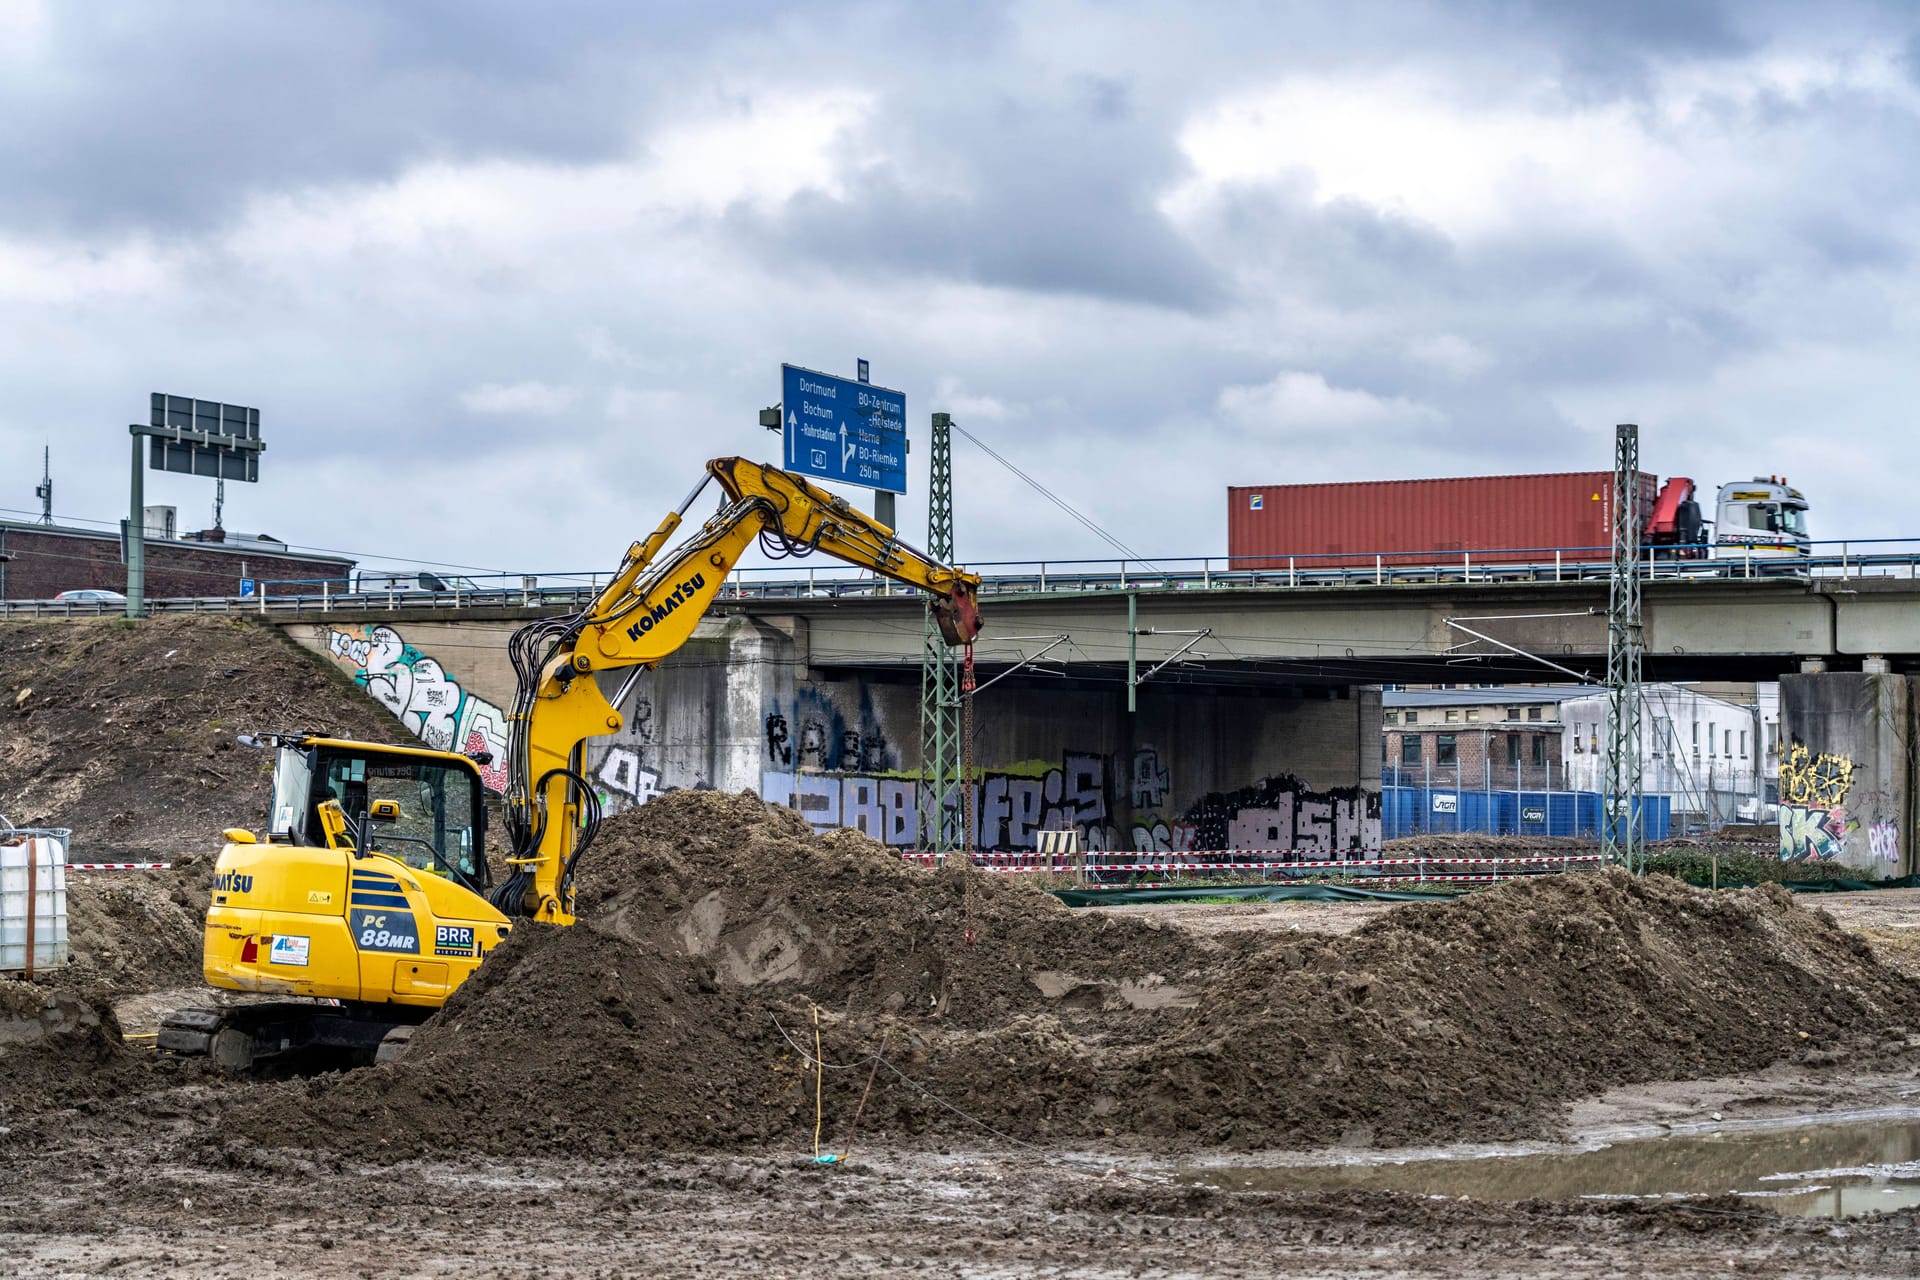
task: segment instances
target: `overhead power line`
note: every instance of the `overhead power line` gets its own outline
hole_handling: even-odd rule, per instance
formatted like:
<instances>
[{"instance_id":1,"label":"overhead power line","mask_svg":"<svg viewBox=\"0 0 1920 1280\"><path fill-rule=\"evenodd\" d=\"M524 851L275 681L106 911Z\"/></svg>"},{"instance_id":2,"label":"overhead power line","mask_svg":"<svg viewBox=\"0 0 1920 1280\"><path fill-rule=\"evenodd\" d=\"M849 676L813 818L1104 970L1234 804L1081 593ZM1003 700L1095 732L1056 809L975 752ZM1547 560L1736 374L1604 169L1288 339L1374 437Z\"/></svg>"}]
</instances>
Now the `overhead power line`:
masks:
<instances>
[{"instance_id":1,"label":"overhead power line","mask_svg":"<svg viewBox=\"0 0 1920 1280\"><path fill-rule=\"evenodd\" d=\"M951 422L952 428L1025 483L1092 533L1133 560L1140 560L1146 567L1158 571L1157 567L1084 514L1013 464L974 434L968 431L957 422Z\"/></svg>"}]
</instances>

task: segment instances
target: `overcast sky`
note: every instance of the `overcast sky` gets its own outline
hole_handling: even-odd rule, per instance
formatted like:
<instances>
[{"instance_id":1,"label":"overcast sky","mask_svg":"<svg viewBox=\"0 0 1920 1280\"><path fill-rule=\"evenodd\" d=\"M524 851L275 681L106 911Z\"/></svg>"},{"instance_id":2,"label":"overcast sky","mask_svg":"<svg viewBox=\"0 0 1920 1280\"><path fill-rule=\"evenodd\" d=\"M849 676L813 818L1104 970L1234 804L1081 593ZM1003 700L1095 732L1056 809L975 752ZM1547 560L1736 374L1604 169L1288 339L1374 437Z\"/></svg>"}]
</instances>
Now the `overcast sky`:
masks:
<instances>
[{"instance_id":1,"label":"overcast sky","mask_svg":"<svg viewBox=\"0 0 1920 1280\"><path fill-rule=\"evenodd\" d=\"M59 517L112 520L126 513L128 424L156 390L258 406L268 447L259 485L229 485L227 526L311 545L519 571L602 570L683 496L707 456L779 454L755 413L778 399L782 361L850 375L857 356L906 397L916 445L902 529L923 537L927 413L940 408L1140 552L1165 556L1224 552L1226 485L1608 468L1614 422L1638 421L1646 469L1703 484L1783 472L1810 496L1816 537L1915 536L1913 409L1920 401L1920 5L1665 0L1282 3L728 4L473 0L0 3L0 508L33 509L42 443L52 444ZM1111 555L1111 551L964 440L955 447L960 555L971 561ZM208 524L212 482L151 475L147 493Z\"/></svg>"}]
</instances>

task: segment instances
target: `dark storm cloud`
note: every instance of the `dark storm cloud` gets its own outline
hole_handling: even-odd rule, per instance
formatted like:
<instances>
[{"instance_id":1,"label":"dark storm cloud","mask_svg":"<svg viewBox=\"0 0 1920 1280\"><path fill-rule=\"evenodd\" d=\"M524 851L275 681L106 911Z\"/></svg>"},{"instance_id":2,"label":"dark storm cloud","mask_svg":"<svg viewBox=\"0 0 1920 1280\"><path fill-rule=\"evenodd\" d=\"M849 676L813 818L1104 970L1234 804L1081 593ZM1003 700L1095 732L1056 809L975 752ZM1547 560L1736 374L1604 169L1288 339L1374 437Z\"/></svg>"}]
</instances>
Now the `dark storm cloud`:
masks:
<instances>
[{"instance_id":1,"label":"dark storm cloud","mask_svg":"<svg viewBox=\"0 0 1920 1280\"><path fill-rule=\"evenodd\" d=\"M0 164L8 174L0 224L45 229L137 225L164 230L217 225L255 188L385 179L424 159L502 156L585 162L619 152L645 121L650 80L701 51L731 26L751 29L780 7L769 2L724 7L584 0L524 5L506 0L429 0L384 6L335 0L228 1L120 6L51 4L47 59L22 74L0 78Z\"/></svg>"},{"instance_id":2,"label":"dark storm cloud","mask_svg":"<svg viewBox=\"0 0 1920 1280\"><path fill-rule=\"evenodd\" d=\"M1770 430L1780 391L1849 404L1860 440L1905 438L1874 422L1911 404L1916 114L1901 74L1920 84L1912 22L1895 7L1675 2L1121 3L736 5L284 0L274 4L54 5L46 48L0 62L0 330L10 415L0 419L0 474L37 472L42 423L92 423L118 445L84 513L124 504L124 414L154 385L260 404L272 422L271 486L338 482L327 510L282 533L513 567L581 567L581 548L618 548L673 501L707 452L753 450L780 359L838 369L857 352L922 410L947 408L1113 528L1133 527L1150 476L1155 551L1216 550L1219 488L1254 463L1274 476L1325 479L1605 466L1611 422L1657 412L1739 440L1771 471L1806 433ZM1100 551L1038 528L1018 487L967 453L969 557ZM1431 107L1440 163L1396 162L1380 101ZM1314 144L1259 114L1268 99L1316 107ZM754 169L767 147L803 152L802 185ZM1218 154L1183 149L1223 117ZM1591 177L1563 153L1592 142L1600 151ZM1387 160L1348 165L1347 147L1382 146Z\"/></svg>"}]
</instances>

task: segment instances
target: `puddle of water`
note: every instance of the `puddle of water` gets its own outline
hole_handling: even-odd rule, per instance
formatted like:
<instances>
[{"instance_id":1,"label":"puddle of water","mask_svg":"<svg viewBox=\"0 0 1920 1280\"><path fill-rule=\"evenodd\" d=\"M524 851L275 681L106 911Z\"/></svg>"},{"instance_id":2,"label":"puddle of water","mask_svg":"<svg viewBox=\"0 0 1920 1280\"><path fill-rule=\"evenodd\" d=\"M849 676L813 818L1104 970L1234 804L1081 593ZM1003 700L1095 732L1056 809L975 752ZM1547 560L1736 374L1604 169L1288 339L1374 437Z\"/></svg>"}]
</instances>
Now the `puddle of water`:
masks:
<instances>
[{"instance_id":1,"label":"puddle of water","mask_svg":"<svg viewBox=\"0 0 1920 1280\"><path fill-rule=\"evenodd\" d=\"M1375 1189L1483 1199L1664 1198L1733 1193L1785 1215L1840 1218L1920 1205L1920 1117L1907 1116L1776 1128L1726 1130L1621 1141L1580 1150L1321 1165L1189 1167L1180 1171L1181 1178L1227 1189L1284 1190Z\"/></svg>"}]
</instances>

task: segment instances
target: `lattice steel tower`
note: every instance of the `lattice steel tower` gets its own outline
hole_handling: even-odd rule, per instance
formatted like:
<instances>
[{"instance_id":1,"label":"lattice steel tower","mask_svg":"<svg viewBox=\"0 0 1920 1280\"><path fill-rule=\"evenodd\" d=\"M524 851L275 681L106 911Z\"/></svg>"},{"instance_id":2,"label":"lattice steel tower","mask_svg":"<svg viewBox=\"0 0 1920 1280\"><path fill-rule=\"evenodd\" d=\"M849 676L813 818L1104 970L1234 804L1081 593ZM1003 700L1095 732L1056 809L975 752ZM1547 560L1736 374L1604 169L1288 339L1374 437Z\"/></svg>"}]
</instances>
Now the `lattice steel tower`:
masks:
<instances>
[{"instance_id":1,"label":"lattice steel tower","mask_svg":"<svg viewBox=\"0 0 1920 1280\"><path fill-rule=\"evenodd\" d=\"M925 612L921 705L921 785L918 796L921 847L933 853L937 864L962 847L964 836L962 816L966 801L962 791L962 673L959 653L943 640L930 597ZM933 413L930 468L928 554L937 562L950 565L954 560L950 414Z\"/></svg>"},{"instance_id":2,"label":"lattice steel tower","mask_svg":"<svg viewBox=\"0 0 1920 1280\"><path fill-rule=\"evenodd\" d=\"M1607 676L1609 707L1602 822L1604 862L1623 865L1637 874L1644 870L1646 854L1643 817L1642 666L1641 532L1643 519L1636 424L1617 425L1613 491Z\"/></svg>"}]
</instances>

